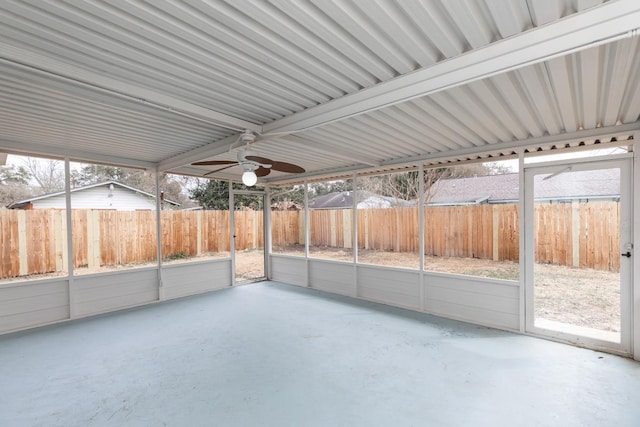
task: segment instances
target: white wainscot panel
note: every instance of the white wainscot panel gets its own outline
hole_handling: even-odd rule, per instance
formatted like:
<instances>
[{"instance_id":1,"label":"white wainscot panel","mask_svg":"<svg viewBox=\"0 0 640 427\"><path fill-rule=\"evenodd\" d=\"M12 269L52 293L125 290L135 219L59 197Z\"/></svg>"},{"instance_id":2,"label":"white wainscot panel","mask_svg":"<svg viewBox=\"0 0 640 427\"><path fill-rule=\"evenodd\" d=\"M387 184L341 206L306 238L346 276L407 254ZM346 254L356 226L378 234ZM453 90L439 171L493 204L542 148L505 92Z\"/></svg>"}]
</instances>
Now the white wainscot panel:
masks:
<instances>
[{"instance_id":1,"label":"white wainscot panel","mask_svg":"<svg viewBox=\"0 0 640 427\"><path fill-rule=\"evenodd\" d=\"M286 256L275 256L273 255L270 257L271 261L271 279L277 281L288 284L302 286L307 286L307 280L306 259L302 257Z\"/></svg>"},{"instance_id":2,"label":"white wainscot panel","mask_svg":"<svg viewBox=\"0 0 640 427\"><path fill-rule=\"evenodd\" d=\"M231 285L231 259L229 259L179 264L175 264L163 266L162 274L163 282L163 299L170 299L220 289Z\"/></svg>"},{"instance_id":3,"label":"white wainscot panel","mask_svg":"<svg viewBox=\"0 0 640 427\"><path fill-rule=\"evenodd\" d=\"M32 282L22 282L18 284L6 284L0 286L0 333L18 330L52 323L69 318L69 305L68 282L65 278L64 280L52 280Z\"/></svg>"},{"instance_id":4,"label":"white wainscot panel","mask_svg":"<svg viewBox=\"0 0 640 427\"><path fill-rule=\"evenodd\" d=\"M158 276L157 269L134 269L108 273L74 277L74 285L75 316L80 317L117 310L149 303L158 300Z\"/></svg>"},{"instance_id":5,"label":"white wainscot panel","mask_svg":"<svg viewBox=\"0 0 640 427\"><path fill-rule=\"evenodd\" d=\"M357 268L358 276L358 296L370 300L416 310L420 310L420 273L404 270L381 267L367 266L359 265Z\"/></svg>"},{"instance_id":6,"label":"white wainscot panel","mask_svg":"<svg viewBox=\"0 0 640 427\"><path fill-rule=\"evenodd\" d=\"M343 263L334 261L313 260L309 259L309 275L310 287L321 290L349 296L355 296L354 281L354 265L351 263Z\"/></svg>"},{"instance_id":7,"label":"white wainscot panel","mask_svg":"<svg viewBox=\"0 0 640 427\"><path fill-rule=\"evenodd\" d=\"M519 330L519 286L517 282L479 278L467 276L447 276L435 274L424 274L424 307L426 312L438 315L502 329Z\"/></svg>"}]
</instances>

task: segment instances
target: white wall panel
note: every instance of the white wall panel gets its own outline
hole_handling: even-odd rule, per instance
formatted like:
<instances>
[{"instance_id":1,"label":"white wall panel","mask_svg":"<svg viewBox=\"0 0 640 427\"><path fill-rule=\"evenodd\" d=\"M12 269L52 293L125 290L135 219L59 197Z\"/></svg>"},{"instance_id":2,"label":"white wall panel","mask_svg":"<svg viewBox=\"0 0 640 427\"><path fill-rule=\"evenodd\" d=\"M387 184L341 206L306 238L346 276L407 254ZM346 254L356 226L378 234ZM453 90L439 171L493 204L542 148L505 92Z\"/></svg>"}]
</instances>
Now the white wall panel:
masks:
<instances>
[{"instance_id":1,"label":"white wall panel","mask_svg":"<svg viewBox=\"0 0 640 427\"><path fill-rule=\"evenodd\" d=\"M8 284L0 286L0 333L48 324L69 318L69 311L68 280L25 282L18 284Z\"/></svg>"},{"instance_id":2,"label":"white wall panel","mask_svg":"<svg viewBox=\"0 0 640 427\"><path fill-rule=\"evenodd\" d=\"M425 312L440 316L507 330L519 330L520 318L520 290L518 282L457 275L431 273L359 264L355 271L352 264L332 261L309 259L309 286L316 289L369 300L410 309L420 311L420 275L424 275L423 303ZM304 258L282 257L272 257L275 266L274 270L283 272L279 277L277 272L272 279L289 283L285 279L287 274L300 277L304 271ZM354 291L354 276L357 270L357 296Z\"/></svg>"},{"instance_id":3,"label":"white wall panel","mask_svg":"<svg viewBox=\"0 0 640 427\"><path fill-rule=\"evenodd\" d=\"M382 267L367 266L359 265L357 268L358 292L358 296L366 299L417 310L420 310L420 273L417 271L408 271L397 269L390 269Z\"/></svg>"},{"instance_id":4,"label":"white wall panel","mask_svg":"<svg viewBox=\"0 0 640 427\"><path fill-rule=\"evenodd\" d=\"M170 299L209 291L223 288L231 285L231 260L229 259L170 265L163 266L163 299Z\"/></svg>"},{"instance_id":5,"label":"white wall panel","mask_svg":"<svg viewBox=\"0 0 640 427\"><path fill-rule=\"evenodd\" d=\"M280 256L276 256L272 255L270 258L271 262L271 280L279 281L283 283L301 286L307 286L307 274L306 259L302 257Z\"/></svg>"},{"instance_id":6,"label":"white wall panel","mask_svg":"<svg viewBox=\"0 0 640 427\"><path fill-rule=\"evenodd\" d=\"M519 285L515 282L485 279L465 276L448 276L432 274L425 274L424 283L424 311L434 314L466 321L477 324L505 329L518 330L520 313L519 306Z\"/></svg>"},{"instance_id":7,"label":"white wall panel","mask_svg":"<svg viewBox=\"0 0 640 427\"><path fill-rule=\"evenodd\" d=\"M349 296L355 296L354 281L354 277L355 271L353 265L354 264L311 259L309 261L309 278L311 287L317 289Z\"/></svg>"},{"instance_id":8,"label":"white wall panel","mask_svg":"<svg viewBox=\"0 0 640 427\"><path fill-rule=\"evenodd\" d=\"M158 282L157 269L137 269L121 271L114 273L108 273L74 277L74 286L75 315L79 317L112 311L144 304L158 300Z\"/></svg>"}]
</instances>

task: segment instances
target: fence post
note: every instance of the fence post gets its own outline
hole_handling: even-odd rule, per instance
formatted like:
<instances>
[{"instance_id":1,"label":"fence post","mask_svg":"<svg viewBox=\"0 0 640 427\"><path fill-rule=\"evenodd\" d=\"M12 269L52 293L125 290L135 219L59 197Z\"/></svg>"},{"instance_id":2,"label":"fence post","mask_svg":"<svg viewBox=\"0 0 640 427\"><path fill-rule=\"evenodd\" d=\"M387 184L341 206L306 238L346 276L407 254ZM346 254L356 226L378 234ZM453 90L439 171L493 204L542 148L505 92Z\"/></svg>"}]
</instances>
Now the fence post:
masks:
<instances>
[{"instance_id":1,"label":"fence post","mask_svg":"<svg viewBox=\"0 0 640 427\"><path fill-rule=\"evenodd\" d=\"M369 222L368 215L369 217L368 210L369 209L363 209L364 215L363 221L364 233L364 247L365 249L369 249L369 230L368 226Z\"/></svg>"},{"instance_id":2,"label":"fence post","mask_svg":"<svg viewBox=\"0 0 640 427\"><path fill-rule=\"evenodd\" d=\"M580 227L579 206L579 202L574 199L571 203L571 229L572 243L571 247L572 253L572 263L573 267L579 267L580 261L580 252L579 243Z\"/></svg>"},{"instance_id":3,"label":"fence post","mask_svg":"<svg viewBox=\"0 0 640 427\"><path fill-rule=\"evenodd\" d=\"M19 275L22 276L29 274L28 262L27 241L26 213L24 210L18 210L17 214L18 224L18 244L19 266Z\"/></svg>"},{"instance_id":4,"label":"fence post","mask_svg":"<svg viewBox=\"0 0 640 427\"><path fill-rule=\"evenodd\" d=\"M99 212L94 210L89 210L87 213L87 261L89 269L100 267L101 263L100 232L100 223Z\"/></svg>"},{"instance_id":5,"label":"fence post","mask_svg":"<svg viewBox=\"0 0 640 427\"><path fill-rule=\"evenodd\" d=\"M400 236L401 224L399 210L398 208L392 210L392 212L394 216L395 222L395 240L394 244L395 248L396 253L401 251L400 244Z\"/></svg>"},{"instance_id":6,"label":"fence post","mask_svg":"<svg viewBox=\"0 0 640 427\"><path fill-rule=\"evenodd\" d=\"M202 210L194 212L196 213L196 229L197 227L196 234L196 255L199 256L202 254L202 221L202 217L203 211Z\"/></svg>"},{"instance_id":7,"label":"fence post","mask_svg":"<svg viewBox=\"0 0 640 427\"><path fill-rule=\"evenodd\" d=\"M296 243L300 244L301 242L305 242L306 238L305 237L306 230L305 221L305 209L298 211L298 223L297 227L298 233L298 242Z\"/></svg>"},{"instance_id":8,"label":"fence post","mask_svg":"<svg viewBox=\"0 0 640 427\"><path fill-rule=\"evenodd\" d=\"M498 209L498 205L494 205L492 211L492 222L493 240L492 244L493 254L493 261L499 261L499 219L500 217Z\"/></svg>"},{"instance_id":9,"label":"fence post","mask_svg":"<svg viewBox=\"0 0 640 427\"><path fill-rule=\"evenodd\" d=\"M65 212L61 210L52 210L53 238L54 239L53 244L55 254L56 272L65 271L66 265L66 247L64 246L64 242L66 234L66 230L64 228L65 224L61 214Z\"/></svg>"},{"instance_id":10,"label":"fence post","mask_svg":"<svg viewBox=\"0 0 640 427\"><path fill-rule=\"evenodd\" d=\"M337 240L336 235L336 211L334 210L330 210L326 212L328 212L330 229L330 237L329 246L334 247L337 245L336 240Z\"/></svg>"},{"instance_id":11,"label":"fence post","mask_svg":"<svg viewBox=\"0 0 640 427\"><path fill-rule=\"evenodd\" d=\"M352 248L352 232L351 227L353 220L351 216L354 210L344 209L342 211L343 235L343 242L345 248Z\"/></svg>"}]
</instances>

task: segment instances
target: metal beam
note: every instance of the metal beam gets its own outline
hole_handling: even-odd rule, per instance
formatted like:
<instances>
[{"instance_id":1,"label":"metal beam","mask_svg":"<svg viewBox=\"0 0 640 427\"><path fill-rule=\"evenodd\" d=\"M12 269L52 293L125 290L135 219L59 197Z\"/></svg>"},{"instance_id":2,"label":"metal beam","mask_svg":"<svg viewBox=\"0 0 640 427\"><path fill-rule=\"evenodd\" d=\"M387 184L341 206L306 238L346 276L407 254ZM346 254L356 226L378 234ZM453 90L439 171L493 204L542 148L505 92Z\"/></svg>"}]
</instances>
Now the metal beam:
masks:
<instances>
[{"instance_id":1,"label":"metal beam","mask_svg":"<svg viewBox=\"0 0 640 427\"><path fill-rule=\"evenodd\" d=\"M34 53L6 43L0 42L0 59L11 63L30 68L36 71L47 73L52 76L70 81L75 84L89 87L140 102L147 105L175 113L201 119L218 126L239 131L247 129L258 133L262 132L262 126L257 124L177 99L177 98L124 82L84 69L78 68L51 57Z\"/></svg>"},{"instance_id":2,"label":"metal beam","mask_svg":"<svg viewBox=\"0 0 640 427\"><path fill-rule=\"evenodd\" d=\"M230 136L189 151L173 157L168 158L159 162L158 167L159 171L167 171L182 166L227 152L232 144L238 141L239 134L235 134Z\"/></svg>"},{"instance_id":3,"label":"metal beam","mask_svg":"<svg viewBox=\"0 0 640 427\"><path fill-rule=\"evenodd\" d=\"M62 159L69 157L71 161L97 163L116 166L144 169L154 169L157 165L152 162L142 161L124 157L104 155L98 153L73 149L67 150L40 144L28 143L0 138L0 151L17 155L34 155Z\"/></svg>"},{"instance_id":4,"label":"metal beam","mask_svg":"<svg viewBox=\"0 0 640 427\"><path fill-rule=\"evenodd\" d=\"M583 130L557 135L550 135L522 140L491 144L481 147L473 147L418 156L395 159L383 162L377 168L365 165L358 167L342 167L328 170L306 173L291 177L266 179L265 183L278 184L300 182L304 179L309 180L340 176L346 177L353 171L363 173L381 171L386 168L390 169L406 167L416 167L421 164L454 160L460 157L485 155L489 153L524 150L528 148L533 149L541 146L545 146L605 138L629 136L640 130L640 122L629 123L629 124L605 127L589 130ZM487 162L519 157L515 153L513 156L482 159ZM608 147L608 144L589 146L593 149ZM571 150L582 150L582 146L574 149L568 149L564 152ZM546 154L553 154L547 150ZM616 146L622 145L616 142ZM558 153L563 151L558 149Z\"/></svg>"},{"instance_id":5,"label":"metal beam","mask_svg":"<svg viewBox=\"0 0 640 427\"><path fill-rule=\"evenodd\" d=\"M537 63L629 36L640 27L640 3L636 0L617 0L602 5L486 46L426 68L399 77L272 122L263 126L263 135L295 133L403 102Z\"/></svg>"}]
</instances>

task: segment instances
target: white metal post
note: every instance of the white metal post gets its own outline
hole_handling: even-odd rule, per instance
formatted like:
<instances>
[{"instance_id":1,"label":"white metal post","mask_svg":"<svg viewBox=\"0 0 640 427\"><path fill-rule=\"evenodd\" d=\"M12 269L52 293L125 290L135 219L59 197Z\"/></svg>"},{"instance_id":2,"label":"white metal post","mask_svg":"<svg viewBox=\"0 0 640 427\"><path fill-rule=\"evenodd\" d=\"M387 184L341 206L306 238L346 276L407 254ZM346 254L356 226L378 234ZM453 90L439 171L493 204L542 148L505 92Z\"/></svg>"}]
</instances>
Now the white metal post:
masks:
<instances>
[{"instance_id":1,"label":"white metal post","mask_svg":"<svg viewBox=\"0 0 640 427\"><path fill-rule=\"evenodd\" d=\"M640 258L636 250L632 250L633 258L633 262L631 274L632 292L632 296L633 300L631 308L632 329L631 333L632 339L631 346L631 350L634 359L640 361ZM635 132L633 136L634 141L633 150L632 176L633 176L632 188L630 192L633 198L632 204L633 230L633 240L632 244L635 249L640 245L640 150L636 143L640 138L640 132Z\"/></svg>"},{"instance_id":2,"label":"white metal post","mask_svg":"<svg viewBox=\"0 0 640 427\"><path fill-rule=\"evenodd\" d=\"M305 268L306 286L311 287L309 267L309 248L310 232L309 217L310 219L308 204L309 204L308 193L308 183L306 179L304 182L304 225L305 247L304 251L305 255Z\"/></svg>"},{"instance_id":3,"label":"white metal post","mask_svg":"<svg viewBox=\"0 0 640 427\"><path fill-rule=\"evenodd\" d=\"M263 196L263 234L264 246L263 250L264 260L264 271L265 277L269 280L271 280L271 264L272 242L271 217L271 194L270 187L267 183L265 187L265 193Z\"/></svg>"},{"instance_id":4,"label":"white metal post","mask_svg":"<svg viewBox=\"0 0 640 427\"><path fill-rule=\"evenodd\" d=\"M357 238L358 240L357 227L358 224L357 219L357 202L358 204L357 195L358 195L357 190L358 190L357 183L357 173L354 172L352 175L352 192L353 196L352 211L352 234L351 232L352 246L353 265L354 273L354 296L359 297L358 274L358 270L357 266L358 260L358 245Z\"/></svg>"},{"instance_id":5,"label":"white metal post","mask_svg":"<svg viewBox=\"0 0 640 427\"><path fill-rule=\"evenodd\" d=\"M158 286L158 296L159 300L164 300L164 290L162 276L162 239L161 216L162 203L160 185L160 174L157 168L155 171L156 199L156 221L157 249L156 247L157 255L157 266L158 270L157 274Z\"/></svg>"},{"instance_id":6,"label":"white metal post","mask_svg":"<svg viewBox=\"0 0 640 427\"><path fill-rule=\"evenodd\" d=\"M236 258L235 249L235 221L234 214L235 210L234 201L233 184L230 180L228 184L229 194L229 222L230 244L231 270L231 282L230 286L235 286L235 274L236 276L235 267Z\"/></svg>"},{"instance_id":7,"label":"white metal post","mask_svg":"<svg viewBox=\"0 0 640 427\"><path fill-rule=\"evenodd\" d=\"M519 238L519 324L520 332L524 333L526 328L526 286L525 288L526 280L526 233L525 228L526 224L525 217L525 177L524 150L519 150L519 199L518 205L519 213L519 230L520 228Z\"/></svg>"},{"instance_id":8,"label":"white metal post","mask_svg":"<svg viewBox=\"0 0 640 427\"><path fill-rule=\"evenodd\" d=\"M66 218L67 259L68 279L68 284L69 312L70 318L74 318L76 314L76 295L74 283L74 267L73 262L74 258L73 253L73 242L72 238L73 234L72 225L72 214L71 191L70 162L70 158L66 155L64 159L65 181L65 196Z\"/></svg>"},{"instance_id":9,"label":"white metal post","mask_svg":"<svg viewBox=\"0 0 640 427\"><path fill-rule=\"evenodd\" d=\"M422 312L425 308L424 299L425 294L424 273L424 261L425 253L424 244L425 240L424 229L424 212L425 208L424 203L425 199L424 178L424 165L420 163L418 170L418 174L419 185L418 189L419 193L418 198L418 204L417 208L418 210L419 232L419 271L420 269L419 278L419 292L420 300L419 305Z\"/></svg>"}]
</instances>

